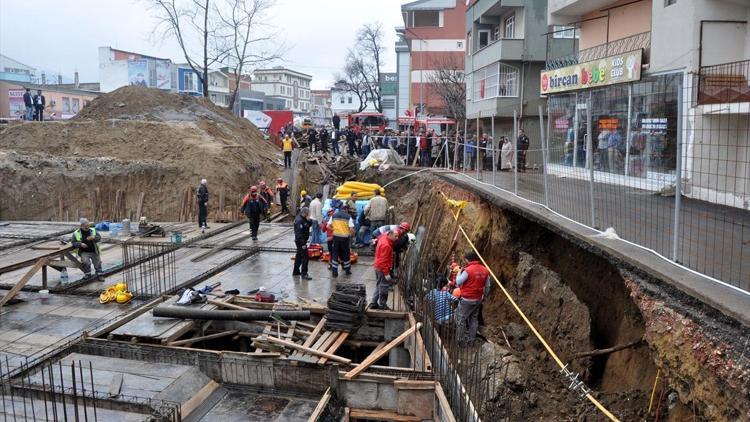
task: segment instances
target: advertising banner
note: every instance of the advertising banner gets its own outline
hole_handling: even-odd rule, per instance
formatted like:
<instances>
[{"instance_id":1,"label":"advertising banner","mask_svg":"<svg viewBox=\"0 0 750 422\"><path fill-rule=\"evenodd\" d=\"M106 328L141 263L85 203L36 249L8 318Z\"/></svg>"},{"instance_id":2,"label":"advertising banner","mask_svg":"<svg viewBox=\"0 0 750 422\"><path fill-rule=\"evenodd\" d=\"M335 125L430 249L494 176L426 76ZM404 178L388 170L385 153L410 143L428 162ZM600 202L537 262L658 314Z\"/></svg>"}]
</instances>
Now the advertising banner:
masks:
<instances>
[{"instance_id":1,"label":"advertising banner","mask_svg":"<svg viewBox=\"0 0 750 422\"><path fill-rule=\"evenodd\" d=\"M25 109L23 98L25 91L24 89L9 89L8 91L9 107L10 117L21 117L24 115Z\"/></svg>"},{"instance_id":2,"label":"advertising banner","mask_svg":"<svg viewBox=\"0 0 750 422\"><path fill-rule=\"evenodd\" d=\"M171 89L171 76L170 61L156 61L156 88L168 90Z\"/></svg>"},{"instance_id":3,"label":"advertising banner","mask_svg":"<svg viewBox=\"0 0 750 422\"><path fill-rule=\"evenodd\" d=\"M148 61L144 59L139 60L128 60L128 80L130 85L149 87L148 79L149 74L148 69Z\"/></svg>"},{"instance_id":4,"label":"advertising banner","mask_svg":"<svg viewBox=\"0 0 750 422\"><path fill-rule=\"evenodd\" d=\"M631 82L640 80L641 74L642 48L625 53L611 56L597 60L582 63L557 69L541 72L540 83L540 94L543 95L604 86L621 83Z\"/></svg>"},{"instance_id":5,"label":"advertising banner","mask_svg":"<svg viewBox=\"0 0 750 422\"><path fill-rule=\"evenodd\" d=\"M254 124L257 128L261 129L265 129L269 127L271 123L272 118L266 114L260 111L252 110L244 110L243 113L245 118Z\"/></svg>"}]
</instances>

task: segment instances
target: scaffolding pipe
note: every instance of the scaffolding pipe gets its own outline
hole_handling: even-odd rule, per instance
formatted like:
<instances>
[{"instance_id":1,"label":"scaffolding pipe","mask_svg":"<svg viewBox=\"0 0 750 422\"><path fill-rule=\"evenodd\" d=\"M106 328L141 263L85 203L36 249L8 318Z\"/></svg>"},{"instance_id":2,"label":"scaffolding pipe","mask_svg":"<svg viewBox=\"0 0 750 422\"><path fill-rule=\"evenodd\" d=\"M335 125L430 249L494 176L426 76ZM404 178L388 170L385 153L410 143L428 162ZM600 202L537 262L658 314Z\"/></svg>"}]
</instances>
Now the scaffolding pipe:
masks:
<instances>
[{"instance_id":1,"label":"scaffolding pipe","mask_svg":"<svg viewBox=\"0 0 750 422\"><path fill-rule=\"evenodd\" d=\"M310 310L296 311L250 310L246 311L222 310L213 310L182 308L174 306L159 306L153 309L153 316L157 317L161 317L202 320L221 320L244 321L269 320L278 317L285 320L310 320Z\"/></svg>"}]
</instances>

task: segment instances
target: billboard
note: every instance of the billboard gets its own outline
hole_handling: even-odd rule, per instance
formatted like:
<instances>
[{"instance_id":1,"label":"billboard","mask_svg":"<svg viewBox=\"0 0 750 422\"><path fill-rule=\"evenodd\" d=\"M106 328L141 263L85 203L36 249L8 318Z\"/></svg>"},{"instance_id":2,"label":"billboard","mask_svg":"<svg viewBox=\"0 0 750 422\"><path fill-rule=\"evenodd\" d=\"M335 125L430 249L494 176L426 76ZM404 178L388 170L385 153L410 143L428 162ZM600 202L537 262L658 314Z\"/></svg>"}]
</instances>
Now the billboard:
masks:
<instances>
[{"instance_id":1,"label":"billboard","mask_svg":"<svg viewBox=\"0 0 750 422\"><path fill-rule=\"evenodd\" d=\"M397 95L398 91L398 73L381 73L379 82L380 86L380 91L381 95Z\"/></svg>"},{"instance_id":2,"label":"billboard","mask_svg":"<svg viewBox=\"0 0 750 422\"><path fill-rule=\"evenodd\" d=\"M9 109L9 117L21 117L24 115L25 109L23 98L25 91L24 89L8 89Z\"/></svg>"},{"instance_id":3,"label":"billboard","mask_svg":"<svg viewBox=\"0 0 750 422\"><path fill-rule=\"evenodd\" d=\"M144 59L137 60L128 60L128 77L129 85L148 87L149 83L148 61Z\"/></svg>"},{"instance_id":4,"label":"billboard","mask_svg":"<svg viewBox=\"0 0 750 422\"><path fill-rule=\"evenodd\" d=\"M169 61L155 61L156 73L156 88L163 89L167 90L171 89L171 69Z\"/></svg>"},{"instance_id":5,"label":"billboard","mask_svg":"<svg viewBox=\"0 0 750 422\"><path fill-rule=\"evenodd\" d=\"M636 81L640 80L641 74L642 48L628 52L557 69L541 72L540 79L540 94L542 95L610 85Z\"/></svg>"}]
</instances>

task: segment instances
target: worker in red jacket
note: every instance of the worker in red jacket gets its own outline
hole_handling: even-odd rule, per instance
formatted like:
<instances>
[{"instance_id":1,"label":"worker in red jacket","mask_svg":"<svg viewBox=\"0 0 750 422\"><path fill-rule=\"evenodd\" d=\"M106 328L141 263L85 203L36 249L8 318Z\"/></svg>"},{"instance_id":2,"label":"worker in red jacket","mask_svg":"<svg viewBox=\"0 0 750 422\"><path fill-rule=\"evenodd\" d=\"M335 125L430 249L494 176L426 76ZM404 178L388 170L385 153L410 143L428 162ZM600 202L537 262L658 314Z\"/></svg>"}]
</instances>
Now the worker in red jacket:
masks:
<instances>
[{"instance_id":1,"label":"worker in red jacket","mask_svg":"<svg viewBox=\"0 0 750 422\"><path fill-rule=\"evenodd\" d=\"M475 343L479 322L479 316L483 299L489 291L490 282L489 271L480 261L478 256L475 252L471 251L464 256L467 262L464 268L456 278L456 284L460 290L460 298L456 314L457 332L458 341L460 345L471 344Z\"/></svg>"},{"instance_id":2,"label":"worker in red jacket","mask_svg":"<svg viewBox=\"0 0 750 422\"><path fill-rule=\"evenodd\" d=\"M398 238L398 231L390 231L380 235L377 240L377 246L375 251L374 266L376 277L376 288L372 300L369 306L370 309L375 309L388 310L387 304L389 289L395 281L391 274L391 270L394 262L394 252L393 247Z\"/></svg>"}]
</instances>

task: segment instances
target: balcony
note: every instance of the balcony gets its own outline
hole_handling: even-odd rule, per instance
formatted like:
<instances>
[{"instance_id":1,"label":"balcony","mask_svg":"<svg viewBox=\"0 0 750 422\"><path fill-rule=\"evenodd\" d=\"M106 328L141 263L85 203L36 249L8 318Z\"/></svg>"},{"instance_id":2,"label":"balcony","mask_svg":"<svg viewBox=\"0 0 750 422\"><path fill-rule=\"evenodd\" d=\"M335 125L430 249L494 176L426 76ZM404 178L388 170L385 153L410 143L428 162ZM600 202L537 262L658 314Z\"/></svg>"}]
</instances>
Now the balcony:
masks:
<instances>
[{"instance_id":1,"label":"balcony","mask_svg":"<svg viewBox=\"0 0 750 422\"><path fill-rule=\"evenodd\" d=\"M474 69L480 68L498 61L513 61L522 60L524 52L524 39L499 39L476 51L472 56Z\"/></svg>"},{"instance_id":2,"label":"balcony","mask_svg":"<svg viewBox=\"0 0 750 422\"><path fill-rule=\"evenodd\" d=\"M697 101L699 105L737 103L750 102L750 59L741 61L701 67L696 79L697 81Z\"/></svg>"},{"instance_id":3,"label":"balcony","mask_svg":"<svg viewBox=\"0 0 750 422\"><path fill-rule=\"evenodd\" d=\"M614 55L620 54L639 49L644 49L642 63L645 64L649 63L651 39L651 32L648 31L610 42L585 49L576 52L578 43L571 43L569 39L565 42L548 37L548 52L549 57L546 64L548 70L555 69L576 64L595 60ZM549 44L562 47L561 51L554 48L549 48ZM565 45L570 46L569 54L565 54Z\"/></svg>"}]
</instances>

